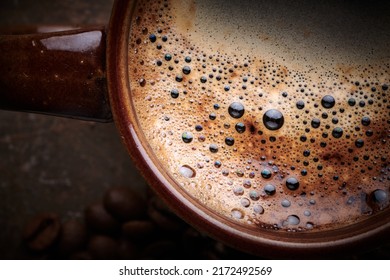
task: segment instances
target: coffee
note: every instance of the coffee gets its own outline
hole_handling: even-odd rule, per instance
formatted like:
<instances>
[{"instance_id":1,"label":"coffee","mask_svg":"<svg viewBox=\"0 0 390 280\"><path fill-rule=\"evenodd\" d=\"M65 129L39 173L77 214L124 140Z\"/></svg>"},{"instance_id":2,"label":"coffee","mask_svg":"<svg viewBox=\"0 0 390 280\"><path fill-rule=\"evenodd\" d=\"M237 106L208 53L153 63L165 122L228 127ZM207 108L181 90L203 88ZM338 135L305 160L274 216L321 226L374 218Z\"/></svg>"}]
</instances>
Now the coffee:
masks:
<instances>
[{"instance_id":1,"label":"coffee","mask_svg":"<svg viewBox=\"0 0 390 280\"><path fill-rule=\"evenodd\" d=\"M61 231L61 226L59 218L55 213L42 213L37 215L30 220L25 227L23 233L23 238L28 248L34 251L38 252L47 250L51 248L57 241Z\"/></svg>"},{"instance_id":2,"label":"coffee","mask_svg":"<svg viewBox=\"0 0 390 280\"><path fill-rule=\"evenodd\" d=\"M388 100L390 79L389 32L388 5L372 16L369 8L330 0L326 5L309 1L205 1L150 0L138 2L134 13L130 35L128 63L132 104L149 145L157 158L177 184L203 205L229 219L247 226L294 231L314 231L338 228L360 221L388 207L390 179L389 151L390 121Z\"/></svg>"}]
</instances>

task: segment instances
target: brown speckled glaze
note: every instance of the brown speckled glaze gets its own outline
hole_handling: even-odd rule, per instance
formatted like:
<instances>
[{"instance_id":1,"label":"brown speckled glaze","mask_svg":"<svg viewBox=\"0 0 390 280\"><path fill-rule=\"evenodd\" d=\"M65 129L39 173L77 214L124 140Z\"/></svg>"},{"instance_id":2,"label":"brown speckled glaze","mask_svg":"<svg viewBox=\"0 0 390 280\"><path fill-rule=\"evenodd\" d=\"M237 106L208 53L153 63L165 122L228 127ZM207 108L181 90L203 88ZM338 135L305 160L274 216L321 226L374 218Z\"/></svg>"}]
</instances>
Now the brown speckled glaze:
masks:
<instances>
[{"instance_id":1,"label":"brown speckled glaze","mask_svg":"<svg viewBox=\"0 0 390 280\"><path fill-rule=\"evenodd\" d=\"M4 109L34 112L100 121L111 121L112 117L108 101L105 67L106 36L104 27L87 28L56 32L14 35L15 34L1 35L0 40L0 108ZM40 32L48 30L40 28ZM17 32L23 33L21 29Z\"/></svg>"}]
</instances>

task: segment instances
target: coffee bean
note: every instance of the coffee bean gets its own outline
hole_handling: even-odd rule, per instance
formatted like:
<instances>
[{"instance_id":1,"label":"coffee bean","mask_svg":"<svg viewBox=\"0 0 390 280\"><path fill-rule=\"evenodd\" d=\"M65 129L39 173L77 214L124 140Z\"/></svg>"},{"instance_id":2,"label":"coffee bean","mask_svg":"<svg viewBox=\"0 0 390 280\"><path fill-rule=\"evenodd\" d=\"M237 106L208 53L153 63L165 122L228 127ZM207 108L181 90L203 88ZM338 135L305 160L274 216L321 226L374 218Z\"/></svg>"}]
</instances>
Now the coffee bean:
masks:
<instances>
[{"instance_id":1,"label":"coffee bean","mask_svg":"<svg viewBox=\"0 0 390 280\"><path fill-rule=\"evenodd\" d=\"M105 233L113 233L119 230L121 224L110 214L107 211L104 207L103 204L98 202L91 205L86 208L84 213L85 215L85 221L87 226L91 229L98 232Z\"/></svg>"},{"instance_id":2,"label":"coffee bean","mask_svg":"<svg viewBox=\"0 0 390 280\"><path fill-rule=\"evenodd\" d=\"M92 236L88 243L88 251L94 259L109 260L117 259L118 257L118 245L116 241L112 238L107 236L101 235Z\"/></svg>"},{"instance_id":3,"label":"coffee bean","mask_svg":"<svg viewBox=\"0 0 390 280\"><path fill-rule=\"evenodd\" d=\"M148 207L148 215L153 222L159 227L164 230L172 232L180 230L184 225L183 221L178 218L159 198L154 197L149 200Z\"/></svg>"},{"instance_id":4,"label":"coffee bean","mask_svg":"<svg viewBox=\"0 0 390 280\"><path fill-rule=\"evenodd\" d=\"M207 240L206 236L203 235L198 231L191 227L189 227L185 229L182 234L182 243L190 246L194 248L199 248L203 246L203 247L207 244L209 240Z\"/></svg>"},{"instance_id":5,"label":"coffee bean","mask_svg":"<svg viewBox=\"0 0 390 280\"><path fill-rule=\"evenodd\" d=\"M113 215L116 218L121 221L128 221L132 219L138 219L144 217L146 212L146 202L144 198L138 193L129 188L125 187L112 187L105 193L104 198L104 205L109 213Z\"/></svg>"},{"instance_id":6,"label":"coffee bean","mask_svg":"<svg viewBox=\"0 0 390 280\"><path fill-rule=\"evenodd\" d=\"M133 221L129 221L123 224L122 227L122 232L125 237L139 239L143 239L148 238L152 235L155 230L155 226L151 221L141 220L137 220Z\"/></svg>"},{"instance_id":7,"label":"coffee bean","mask_svg":"<svg viewBox=\"0 0 390 280\"><path fill-rule=\"evenodd\" d=\"M214 241L199 232L191 227L187 227L181 232L180 241L177 241L180 243L180 247L183 252L185 258L194 259L204 259L201 252L209 248L210 248Z\"/></svg>"},{"instance_id":8,"label":"coffee bean","mask_svg":"<svg viewBox=\"0 0 390 280\"><path fill-rule=\"evenodd\" d=\"M59 235L61 228L59 217L54 213L43 213L36 216L28 223L24 229L23 234L23 238L27 245L30 250L37 251L43 251L47 249L53 245L57 239Z\"/></svg>"},{"instance_id":9,"label":"coffee bean","mask_svg":"<svg viewBox=\"0 0 390 280\"><path fill-rule=\"evenodd\" d=\"M137 259L138 257L138 252L139 250L136 244L133 242L127 239L121 239L117 242L119 243L118 248L118 255L119 259L129 260L132 259Z\"/></svg>"},{"instance_id":10,"label":"coffee bean","mask_svg":"<svg viewBox=\"0 0 390 280\"><path fill-rule=\"evenodd\" d=\"M154 195L153 197L152 195L148 202L148 209L152 207L158 211L165 215L171 216L179 220L180 220L177 216L160 197Z\"/></svg>"},{"instance_id":11,"label":"coffee bean","mask_svg":"<svg viewBox=\"0 0 390 280\"><path fill-rule=\"evenodd\" d=\"M82 246L86 243L87 237L87 230L85 224L75 219L71 219L63 223L61 232L59 240L57 247L58 253L61 255L69 255L73 253L82 248Z\"/></svg>"},{"instance_id":12,"label":"coffee bean","mask_svg":"<svg viewBox=\"0 0 390 280\"><path fill-rule=\"evenodd\" d=\"M167 240L161 240L146 246L141 254L141 259L148 259L153 260L157 259L161 260L176 259L182 259L181 257L182 255L179 248L177 243L173 241Z\"/></svg>"},{"instance_id":13,"label":"coffee bean","mask_svg":"<svg viewBox=\"0 0 390 280\"><path fill-rule=\"evenodd\" d=\"M92 260L92 258L91 254L87 251L80 251L75 253L71 255L70 255L69 259L74 260Z\"/></svg>"},{"instance_id":14,"label":"coffee bean","mask_svg":"<svg viewBox=\"0 0 390 280\"><path fill-rule=\"evenodd\" d=\"M206 260L217 260L221 259L215 252L209 249L206 249L202 251L199 254L199 259Z\"/></svg>"}]
</instances>

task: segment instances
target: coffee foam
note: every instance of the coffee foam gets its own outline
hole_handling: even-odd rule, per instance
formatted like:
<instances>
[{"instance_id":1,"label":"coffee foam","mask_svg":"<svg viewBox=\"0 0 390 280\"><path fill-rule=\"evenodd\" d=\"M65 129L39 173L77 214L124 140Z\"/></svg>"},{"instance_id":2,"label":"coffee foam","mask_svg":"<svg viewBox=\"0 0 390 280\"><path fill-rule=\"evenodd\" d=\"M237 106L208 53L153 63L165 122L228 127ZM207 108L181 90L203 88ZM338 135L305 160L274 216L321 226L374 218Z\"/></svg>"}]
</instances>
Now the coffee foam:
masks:
<instances>
[{"instance_id":1,"label":"coffee foam","mask_svg":"<svg viewBox=\"0 0 390 280\"><path fill-rule=\"evenodd\" d=\"M375 61L380 63L389 59L389 45L390 35L384 21L389 11L389 5L382 6L380 10L369 7L359 7L355 4L337 3L340 1L328 1L324 3L316 3L312 1L268 1L248 0L244 1L232 0L228 1L220 0L200 0L196 1L173 1L172 5L177 13L178 31L184 34L201 49L209 53L213 53L217 51L230 57L235 54L241 57L242 53L261 58L270 57L285 66L293 66L295 71L304 66L308 70L314 65L320 70L324 66L333 68L339 64L345 64L350 66L369 63ZM322 67L317 67L320 62Z\"/></svg>"},{"instance_id":2,"label":"coffee foam","mask_svg":"<svg viewBox=\"0 0 390 280\"><path fill-rule=\"evenodd\" d=\"M259 1L140 1L134 16L130 35L129 72L134 107L145 136L158 159L169 171L178 184L201 203L229 219L257 227L292 230L317 230L339 227L364 219L388 206L390 178L388 138L390 134L389 97L389 50L386 45L389 37L388 29L379 29L375 36L366 37L370 30L359 30L359 36L347 36L361 13L337 9L332 6L318 6L307 3L307 12L293 3L276 1L272 4ZM317 9L336 12L328 14L330 25L315 16L323 14ZM266 124L267 112L277 112L267 118L277 129ZM275 187L274 193L265 190L266 184ZM341 22L345 28L333 34ZM382 22L375 18L372 23L374 27ZM367 44L354 44L366 38ZM283 122L277 118L279 112L283 117Z\"/></svg>"}]
</instances>

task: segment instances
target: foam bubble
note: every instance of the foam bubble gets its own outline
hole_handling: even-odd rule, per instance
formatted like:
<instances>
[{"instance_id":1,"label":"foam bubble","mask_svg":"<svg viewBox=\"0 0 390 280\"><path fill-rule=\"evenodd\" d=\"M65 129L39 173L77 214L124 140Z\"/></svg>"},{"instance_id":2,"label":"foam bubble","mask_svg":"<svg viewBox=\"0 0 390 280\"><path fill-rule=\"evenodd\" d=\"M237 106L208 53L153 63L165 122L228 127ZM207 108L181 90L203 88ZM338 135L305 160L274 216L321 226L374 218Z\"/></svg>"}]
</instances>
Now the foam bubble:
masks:
<instances>
[{"instance_id":1,"label":"foam bubble","mask_svg":"<svg viewBox=\"0 0 390 280\"><path fill-rule=\"evenodd\" d=\"M181 175L187 178L191 178L195 177L196 173L194 169L187 165L184 165L180 167L179 171Z\"/></svg>"}]
</instances>

